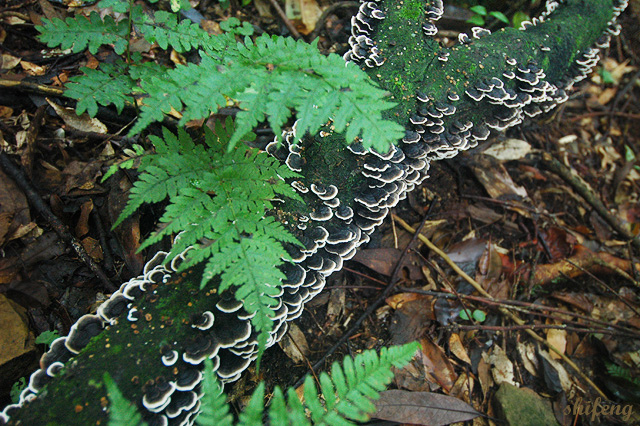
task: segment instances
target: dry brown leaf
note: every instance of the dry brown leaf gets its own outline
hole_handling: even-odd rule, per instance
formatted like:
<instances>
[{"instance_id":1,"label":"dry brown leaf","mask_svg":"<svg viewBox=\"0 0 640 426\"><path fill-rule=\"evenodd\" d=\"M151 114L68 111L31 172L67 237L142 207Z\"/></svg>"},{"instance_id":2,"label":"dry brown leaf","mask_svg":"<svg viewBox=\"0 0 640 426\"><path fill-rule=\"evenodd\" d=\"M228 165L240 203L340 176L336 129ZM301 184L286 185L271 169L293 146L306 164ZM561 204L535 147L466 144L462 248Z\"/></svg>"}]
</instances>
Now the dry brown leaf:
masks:
<instances>
[{"instance_id":1,"label":"dry brown leaf","mask_svg":"<svg viewBox=\"0 0 640 426\"><path fill-rule=\"evenodd\" d=\"M0 380L0 386L4 389L9 389L13 382L23 375L26 367L25 362L26 355L30 352L35 351L35 338L33 334L29 329L29 321L25 309L7 298L4 294L0 294L0 324L3 324L0 328L0 371L4 372Z\"/></svg>"},{"instance_id":2,"label":"dry brown leaf","mask_svg":"<svg viewBox=\"0 0 640 426\"><path fill-rule=\"evenodd\" d=\"M402 254L402 250L391 248L378 248L376 249L366 249L358 251L352 259L385 276L391 276ZM402 267L408 270L410 280L418 280L422 278L422 273L420 265L421 261L419 256L413 253L410 253L403 258Z\"/></svg>"},{"instance_id":3,"label":"dry brown leaf","mask_svg":"<svg viewBox=\"0 0 640 426\"><path fill-rule=\"evenodd\" d=\"M491 364L486 361L484 354L483 354L478 363L478 379L480 383L482 389L485 394L489 393L488 392L494 384L494 382L491 373Z\"/></svg>"},{"instance_id":4,"label":"dry brown leaf","mask_svg":"<svg viewBox=\"0 0 640 426\"><path fill-rule=\"evenodd\" d=\"M55 18L64 19L62 12L59 12L57 8L52 5L49 1L45 0L38 0L38 5L39 3L40 8L47 19L51 20Z\"/></svg>"},{"instance_id":5,"label":"dry brown leaf","mask_svg":"<svg viewBox=\"0 0 640 426\"><path fill-rule=\"evenodd\" d=\"M88 200L82 204L80 216L76 225L75 229L75 233L76 237L82 237L86 235L89 231L89 216L93 209L93 200Z\"/></svg>"},{"instance_id":6,"label":"dry brown leaf","mask_svg":"<svg viewBox=\"0 0 640 426\"><path fill-rule=\"evenodd\" d=\"M2 54L0 57L0 69L5 70L10 70L14 68L21 62L21 58L16 57L9 54Z\"/></svg>"},{"instance_id":7,"label":"dry brown leaf","mask_svg":"<svg viewBox=\"0 0 640 426\"><path fill-rule=\"evenodd\" d=\"M21 67L25 70L28 75L35 76L40 76L44 75L47 71L47 67L34 64L23 60L23 61L20 62Z\"/></svg>"},{"instance_id":8,"label":"dry brown leaf","mask_svg":"<svg viewBox=\"0 0 640 426\"><path fill-rule=\"evenodd\" d=\"M471 365L471 361L461 340L459 334L453 332L449 338L449 348L456 357L462 361L466 362L467 364Z\"/></svg>"},{"instance_id":9,"label":"dry brown leaf","mask_svg":"<svg viewBox=\"0 0 640 426\"><path fill-rule=\"evenodd\" d=\"M287 333L283 337L278 344L289 358L293 360L297 364L304 363L306 358L310 352L309 346L306 338L298 326L294 323L290 323Z\"/></svg>"},{"instance_id":10,"label":"dry brown leaf","mask_svg":"<svg viewBox=\"0 0 640 426\"><path fill-rule=\"evenodd\" d=\"M80 241L84 249L95 262L100 262L103 258L103 252L99 242L95 239L91 237L86 237Z\"/></svg>"},{"instance_id":11,"label":"dry brown leaf","mask_svg":"<svg viewBox=\"0 0 640 426\"><path fill-rule=\"evenodd\" d=\"M1 105L0 106L0 118L7 118L12 116L14 112L13 108L7 106ZM6 143L3 138L3 135L1 131L0 134L0 140L2 143Z\"/></svg>"},{"instance_id":12,"label":"dry brown leaf","mask_svg":"<svg viewBox=\"0 0 640 426\"><path fill-rule=\"evenodd\" d=\"M474 161L471 167L475 175L492 198L497 199L506 199L515 200L528 197L527 193L525 188L515 184L505 167L499 161L492 157L487 155L478 155L473 157ZM527 215L524 210L522 215Z\"/></svg>"},{"instance_id":13,"label":"dry brown leaf","mask_svg":"<svg viewBox=\"0 0 640 426\"><path fill-rule=\"evenodd\" d=\"M613 87L611 88L607 88L605 89L598 95L597 100L600 105L607 105L616 95L618 91L617 87Z\"/></svg>"},{"instance_id":14,"label":"dry brown leaf","mask_svg":"<svg viewBox=\"0 0 640 426\"><path fill-rule=\"evenodd\" d=\"M468 403L470 402L470 396L473 390L474 382L474 377L469 375L465 372L462 372L459 376L450 392L449 391L449 396L454 397Z\"/></svg>"},{"instance_id":15,"label":"dry brown leaf","mask_svg":"<svg viewBox=\"0 0 640 426\"><path fill-rule=\"evenodd\" d=\"M140 244L141 237L140 232L139 213L135 213L123 221L121 225L114 229L113 231L123 248L127 265L134 275L139 274L142 270L144 263L144 257L138 251ZM116 182L113 178L109 180L112 186L108 196L108 209L110 222L114 224L127 203L128 197L128 191L132 186L126 176L122 176L120 180Z\"/></svg>"},{"instance_id":16,"label":"dry brown leaf","mask_svg":"<svg viewBox=\"0 0 640 426\"><path fill-rule=\"evenodd\" d=\"M323 14L316 0L285 0L285 12L288 18L297 23L296 28L302 35L307 35L313 31L319 18Z\"/></svg>"},{"instance_id":17,"label":"dry brown leaf","mask_svg":"<svg viewBox=\"0 0 640 426\"><path fill-rule=\"evenodd\" d=\"M418 295L414 299L412 295L408 295L407 300L397 303L398 298L391 302L396 304L397 308L392 317L392 321L389 330L393 344L402 344L410 342L420 338L435 319L433 308L434 299L432 296Z\"/></svg>"},{"instance_id":18,"label":"dry brown leaf","mask_svg":"<svg viewBox=\"0 0 640 426\"><path fill-rule=\"evenodd\" d=\"M23 192L18 189L14 182L0 170L0 215L2 215L0 227L0 247L5 243L13 239L19 238L24 235L24 226L30 226L33 228L31 220L29 206Z\"/></svg>"},{"instance_id":19,"label":"dry brown leaf","mask_svg":"<svg viewBox=\"0 0 640 426\"><path fill-rule=\"evenodd\" d=\"M523 159L532 149L530 144L524 140L510 138L492 145L487 149L483 151L483 154L491 156L501 161L509 161Z\"/></svg>"},{"instance_id":20,"label":"dry brown leaf","mask_svg":"<svg viewBox=\"0 0 640 426\"><path fill-rule=\"evenodd\" d=\"M108 130L106 126L96 118L91 118L86 112L80 116L77 115L74 109L62 107L56 104L47 98L48 103L63 120L65 124L74 129L85 132L90 132L102 134L106 134Z\"/></svg>"},{"instance_id":21,"label":"dry brown leaf","mask_svg":"<svg viewBox=\"0 0 640 426\"><path fill-rule=\"evenodd\" d=\"M525 368L532 376L536 377L538 376L539 362L536 355L536 349L532 343L528 343L518 342L517 347L518 352L521 360Z\"/></svg>"},{"instance_id":22,"label":"dry brown leaf","mask_svg":"<svg viewBox=\"0 0 640 426\"><path fill-rule=\"evenodd\" d=\"M482 354L483 358L487 357L486 361L493 366L491 371L494 382L499 385L505 382L516 386L520 386L515 381L514 366L500 346L494 346L490 355Z\"/></svg>"},{"instance_id":23,"label":"dry brown leaf","mask_svg":"<svg viewBox=\"0 0 640 426\"><path fill-rule=\"evenodd\" d=\"M564 354L566 350L567 340L567 334L565 330L557 329L548 329L546 338L547 342ZM549 355L553 358L557 360L563 358L552 350Z\"/></svg>"},{"instance_id":24,"label":"dry brown leaf","mask_svg":"<svg viewBox=\"0 0 640 426\"><path fill-rule=\"evenodd\" d=\"M375 401L376 411L371 417L399 423L432 426L447 425L452 423L468 421L480 415L474 408L459 399L445 395L428 392L411 392L400 390L390 390L381 392L379 400Z\"/></svg>"},{"instance_id":25,"label":"dry brown leaf","mask_svg":"<svg viewBox=\"0 0 640 426\"><path fill-rule=\"evenodd\" d=\"M573 383L572 383L568 373L562 364L551 357L551 355L546 350L539 349L538 352L541 358L545 381L549 389L556 392L564 391L569 393L573 387Z\"/></svg>"},{"instance_id":26,"label":"dry brown leaf","mask_svg":"<svg viewBox=\"0 0 640 426\"><path fill-rule=\"evenodd\" d=\"M427 338L420 339L421 349L417 358L423 365L428 376L428 380L434 381L441 386L443 390L447 393L451 390L458 377L456 373L453 365L447 357L443 349Z\"/></svg>"}]
</instances>

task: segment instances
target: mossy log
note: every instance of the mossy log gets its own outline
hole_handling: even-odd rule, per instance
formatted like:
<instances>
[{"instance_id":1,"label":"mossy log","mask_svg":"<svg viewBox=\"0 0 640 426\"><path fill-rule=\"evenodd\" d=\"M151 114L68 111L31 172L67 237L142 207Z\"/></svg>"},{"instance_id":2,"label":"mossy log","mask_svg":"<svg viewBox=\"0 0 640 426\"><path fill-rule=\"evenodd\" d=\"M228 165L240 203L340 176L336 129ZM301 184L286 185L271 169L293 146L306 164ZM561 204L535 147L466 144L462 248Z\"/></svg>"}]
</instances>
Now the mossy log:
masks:
<instances>
[{"instance_id":1,"label":"mossy log","mask_svg":"<svg viewBox=\"0 0 640 426\"><path fill-rule=\"evenodd\" d=\"M282 136L283 144L270 143L264 149L306 177L291 183L305 202L285 202L271 212L300 238L305 248L287 247L294 261L285 265L280 305L274 311L274 326L269 346L281 339L289 321L299 316L306 302L323 289L326 277L342 267L343 261L351 258L396 203L427 177L430 161L453 156L487 138L491 131L507 128L563 102L574 83L585 77L598 60L598 49L608 46L610 37L620 31L614 21L627 4L625 0L574 0L548 2L544 15L519 29L507 28L492 34L480 27L461 35L457 44L445 49L433 39L443 8L442 1L406 0L382 0L363 3L353 21L353 35L345 59L359 63L380 86L391 93L396 106L386 115L406 127L404 140L385 153L367 151L357 142L350 145L328 126L316 135L295 135L295 130ZM164 253L160 253L145 267L145 274L125 284L93 315L84 316L72 329L68 337L58 339L43 357L19 403L7 407L0 415L0 420L12 425L107 425L109 403L102 375L108 371L126 398L136 403L149 425L192 424L199 408L202 360L211 358L222 381L235 381L257 355L257 341L248 316L233 294L219 294L214 286L199 290L201 269L177 273L180 257L163 267Z\"/></svg>"}]
</instances>

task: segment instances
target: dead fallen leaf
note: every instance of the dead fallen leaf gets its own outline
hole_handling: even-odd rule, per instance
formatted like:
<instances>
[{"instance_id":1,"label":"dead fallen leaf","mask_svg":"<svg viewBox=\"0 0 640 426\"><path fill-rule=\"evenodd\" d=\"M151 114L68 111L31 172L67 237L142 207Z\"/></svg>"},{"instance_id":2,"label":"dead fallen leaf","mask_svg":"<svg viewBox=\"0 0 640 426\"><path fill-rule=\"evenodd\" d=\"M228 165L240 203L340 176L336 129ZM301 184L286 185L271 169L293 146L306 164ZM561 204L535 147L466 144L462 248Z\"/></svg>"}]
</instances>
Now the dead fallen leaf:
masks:
<instances>
[{"instance_id":1,"label":"dead fallen leaf","mask_svg":"<svg viewBox=\"0 0 640 426\"><path fill-rule=\"evenodd\" d=\"M511 138L492 145L487 149L483 151L483 154L491 156L501 161L509 161L522 159L532 150L531 145L524 140Z\"/></svg>"},{"instance_id":2,"label":"dead fallen leaf","mask_svg":"<svg viewBox=\"0 0 640 426\"><path fill-rule=\"evenodd\" d=\"M366 249L358 251L352 259L377 272L386 276L390 276L393 272L402 253L401 250L393 248L378 248L376 249ZM413 253L410 253L403 258L402 267L407 269L409 273L409 279L414 280L418 280L422 278L422 271L420 267L421 262L419 256Z\"/></svg>"},{"instance_id":3,"label":"dead fallen leaf","mask_svg":"<svg viewBox=\"0 0 640 426\"><path fill-rule=\"evenodd\" d=\"M465 402L453 397L429 392L412 392L400 390L389 390L381 392L379 400L375 401L376 411L372 417L384 420L407 424L435 426L467 421L481 415L478 411Z\"/></svg>"},{"instance_id":4,"label":"dead fallen leaf","mask_svg":"<svg viewBox=\"0 0 640 426\"><path fill-rule=\"evenodd\" d=\"M13 239L19 238L25 234L23 227L28 226L33 229L35 224L31 222L30 211L26 198L11 179L0 170L0 247L5 243Z\"/></svg>"},{"instance_id":5,"label":"dead fallen leaf","mask_svg":"<svg viewBox=\"0 0 640 426\"><path fill-rule=\"evenodd\" d=\"M566 330L556 329L548 329L546 334L546 338L547 342L564 354L566 350L567 340L566 341L567 335ZM555 352L551 351L550 354L551 357L556 360L563 358Z\"/></svg>"},{"instance_id":6,"label":"dead fallen leaf","mask_svg":"<svg viewBox=\"0 0 640 426\"><path fill-rule=\"evenodd\" d=\"M99 242L95 239L91 237L86 237L80 241L85 250L94 261L98 262L102 261L103 257L103 252Z\"/></svg>"},{"instance_id":7,"label":"dead fallen leaf","mask_svg":"<svg viewBox=\"0 0 640 426\"><path fill-rule=\"evenodd\" d=\"M515 184L503 164L493 157L486 155L478 155L473 157L474 161L471 167L475 175L491 197L495 199L504 199L515 200L527 198L528 196L525 188ZM523 212L523 215L528 214Z\"/></svg>"},{"instance_id":8,"label":"dead fallen leaf","mask_svg":"<svg viewBox=\"0 0 640 426\"><path fill-rule=\"evenodd\" d=\"M80 216L76 225L75 229L75 233L76 237L82 237L86 235L89 231L89 216L93 209L93 200L88 200L82 204Z\"/></svg>"},{"instance_id":9,"label":"dead fallen leaf","mask_svg":"<svg viewBox=\"0 0 640 426\"><path fill-rule=\"evenodd\" d=\"M20 63L21 67L25 70L28 75L35 76L40 76L44 75L47 71L47 67L45 66L41 66L22 60Z\"/></svg>"},{"instance_id":10,"label":"dead fallen leaf","mask_svg":"<svg viewBox=\"0 0 640 426\"><path fill-rule=\"evenodd\" d=\"M5 70L9 70L14 68L21 62L21 58L13 56L9 54L2 54L0 57L0 69Z\"/></svg>"},{"instance_id":11,"label":"dead fallen leaf","mask_svg":"<svg viewBox=\"0 0 640 426\"><path fill-rule=\"evenodd\" d=\"M544 374L544 379L546 384L549 389L555 392L560 392L564 390L565 392L569 393L573 386L568 373L564 367L560 362L553 359L547 351L541 349L537 350L541 360L542 370Z\"/></svg>"},{"instance_id":12,"label":"dead fallen leaf","mask_svg":"<svg viewBox=\"0 0 640 426\"><path fill-rule=\"evenodd\" d=\"M603 90L599 95L597 99L599 104L604 106L608 104L616 95L618 91L618 87L611 87Z\"/></svg>"},{"instance_id":13,"label":"dead fallen leaf","mask_svg":"<svg viewBox=\"0 0 640 426\"><path fill-rule=\"evenodd\" d=\"M316 0L285 0L285 12L288 18L297 23L296 28L301 34L306 35L313 31L319 18L322 14L322 10L319 6Z\"/></svg>"},{"instance_id":14,"label":"dead fallen leaf","mask_svg":"<svg viewBox=\"0 0 640 426\"><path fill-rule=\"evenodd\" d=\"M539 364L536 354L535 346L531 343L518 342L517 347L518 352L521 360L525 368L532 376L536 377L538 376Z\"/></svg>"},{"instance_id":15,"label":"dead fallen leaf","mask_svg":"<svg viewBox=\"0 0 640 426\"><path fill-rule=\"evenodd\" d=\"M495 345L490 355L483 353L482 355L493 367L491 371L494 382L499 385L506 382L515 386L519 386L515 381L514 366L500 346Z\"/></svg>"},{"instance_id":16,"label":"dead fallen leaf","mask_svg":"<svg viewBox=\"0 0 640 426\"><path fill-rule=\"evenodd\" d=\"M139 274L142 270L144 263L144 259L141 253L138 252L141 242L140 226L139 221L139 213L135 213L123 221L121 225L114 229L113 232L123 248L126 262L133 275ZM122 176L119 180L111 179L107 182L112 186L108 193L108 210L110 223L115 223L120 214L127 204L128 196L128 190L133 186L126 176Z\"/></svg>"},{"instance_id":17,"label":"dead fallen leaf","mask_svg":"<svg viewBox=\"0 0 640 426\"><path fill-rule=\"evenodd\" d=\"M471 366L471 361L461 340L459 334L453 332L449 338L449 348L454 355L460 360L465 362Z\"/></svg>"},{"instance_id":18,"label":"dead fallen leaf","mask_svg":"<svg viewBox=\"0 0 640 426\"><path fill-rule=\"evenodd\" d=\"M65 124L74 129L85 132L89 132L102 134L106 134L108 130L106 126L96 118L92 118L86 113L79 116L76 113L74 109L62 107L56 104L47 98L48 103L63 120Z\"/></svg>"},{"instance_id":19,"label":"dead fallen leaf","mask_svg":"<svg viewBox=\"0 0 640 426\"><path fill-rule=\"evenodd\" d=\"M389 331L391 335L391 340L393 344L404 344L418 339L423 336L429 326L435 318L432 307L434 300L433 296L421 295L417 295L413 293L403 293L387 300L390 306L396 306L396 310L393 314ZM404 296L406 296L404 300L400 299Z\"/></svg>"},{"instance_id":20,"label":"dead fallen leaf","mask_svg":"<svg viewBox=\"0 0 640 426\"><path fill-rule=\"evenodd\" d=\"M309 354L310 350L306 338L298 326L294 323L290 323L287 333L283 337L278 344L289 358L291 358L296 364L300 364L304 363L306 358Z\"/></svg>"},{"instance_id":21,"label":"dead fallen leaf","mask_svg":"<svg viewBox=\"0 0 640 426\"><path fill-rule=\"evenodd\" d=\"M0 369L3 373L0 379L0 388L5 389L9 389L14 381L23 375L26 367L35 360L35 337L28 327L28 320L25 309L7 298L4 294L0 294L0 326ZM31 357L28 353L32 353Z\"/></svg>"},{"instance_id":22,"label":"dead fallen leaf","mask_svg":"<svg viewBox=\"0 0 640 426\"><path fill-rule=\"evenodd\" d=\"M458 377L456 373L453 365L447 357L443 349L437 345L428 338L424 338L420 340L421 350L416 358L424 367L427 374L427 380L434 381L441 386L443 390L447 393L451 390Z\"/></svg>"}]
</instances>

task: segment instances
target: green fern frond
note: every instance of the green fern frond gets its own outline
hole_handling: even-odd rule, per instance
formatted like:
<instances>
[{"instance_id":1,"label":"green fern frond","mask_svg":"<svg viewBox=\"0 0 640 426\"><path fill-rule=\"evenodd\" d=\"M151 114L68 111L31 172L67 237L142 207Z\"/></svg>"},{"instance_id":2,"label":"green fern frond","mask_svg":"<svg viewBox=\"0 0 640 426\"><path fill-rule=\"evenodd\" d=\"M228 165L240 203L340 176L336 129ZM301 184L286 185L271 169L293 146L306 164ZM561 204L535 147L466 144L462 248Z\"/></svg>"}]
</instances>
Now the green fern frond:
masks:
<instances>
[{"instance_id":1,"label":"green fern frond","mask_svg":"<svg viewBox=\"0 0 640 426\"><path fill-rule=\"evenodd\" d=\"M226 396L223 392L223 388L217 378L213 369L213 362L209 359L205 359L204 364L202 388L205 397L201 399L201 404L200 413L196 419L197 424L201 426L208 426L212 425L219 426L231 426L233 423L233 419L230 413L229 405L226 402Z\"/></svg>"},{"instance_id":2,"label":"green fern frond","mask_svg":"<svg viewBox=\"0 0 640 426\"><path fill-rule=\"evenodd\" d=\"M265 386L262 381L254 391L248 405L239 416L239 420L236 426L253 426L262 424L262 418L264 410L264 398Z\"/></svg>"},{"instance_id":3,"label":"green fern frond","mask_svg":"<svg viewBox=\"0 0 640 426\"><path fill-rule=\"evenodd\" d=\"M100 46L107 44L113 44L115 53L120 54L125 52L128 42L129 27L128 22L124 20L117 22L109 15L102 20L97 12L92 12L88 18L81 15L63 21L59 18L47 19L42 20L44 25L35 27L41 34L39 39L50 47L59 47L64 50L71 49L75 54L88 48L91 53L95 54Z\"/></svg>"},{"instance_id":4,"label":"green fern frond","mask_svg":"<svg viewBox=\"0 0 640 426\"><path fill-rule=\"evenodd\" d=\"M228 138L234 131L232 119L228 118L224 129L219 123L216 127L217 135L206 128L204 144L197 145L184 129L180 128L176 135L163 128L163 138L150 136L157 153L142 157L139 169L141 173L130 192L129 202L114 225L117 226L144 203L155 203L168 199L169 203L160 221L163 227L144 241L139 249L143 249L165 237L180 234L167 259L172 258L190 246L195 246L184 263L183 269L205 261L205 267L201 283L202 288L216 276L220 277L219 291L235 287L235 297L242 302L246 311L253 315L252 323L258 334L259 347L264 348L273 325L273 307L282 291L279 285L286 277L276 266L290 258L281 243L300 244L283 225L272 217L264 217L266 210L272 208L271 200L281 196L296 199L300 198L284 179L299 176L267 154L244 146L227 153Z\"/></svg>"},{"instance_id":5,"label":"green fern frond","mask_svg":"<svg viewBox=\"0 0 640 426\"><path fill-rule=\"evenodd\" d=\"M135 26L149 43L157 43L162 49L166 49L170 47L181 53L195 48L208 47L212 37L197 24L187 20L179 20L179 15L173 13L162 11L156 11L153 20L149 19L140 20Z\"/></svg>"},{"instance_id":6,"label":"green fern frond","mask_svg":"<svg viewBox=\"0 0 640 426\"><path fill-rule=\"evenodd\" d=\"M183 111L182 124L190 120L203 118L227 105L230 99L237 102L242 110L237 116L236 132L229 143L233 146L259 123L266 119L277 135L295 110L299 132L314 132L332 118L338 132L347 130L348 141L361 136L365 145L386 151L390 143L402 137L404 130L398 123L382 120L382 112L394 105L384 100L388 93L378 89L356 65L346 64L338 55L322 56L314 45L288 38L263 35L253 41L246 37L244 43L226 46L225 50L202 53L201 63L181 66L167 72L166 78L157 78L141 81L141 87L150 96L144 100L139 119L131 130L131 134L137 133L153 122L162 120L163 114L173 109Z\"/></svg>"},{"instance_id":7,"label":"green fern frond","mask_svg":"<svg viewBox=\"0 0 640 426\"><path fill-rule=\"evenodd\" d=\"M98 105L114 104L121 111L127 96L139 88L146 96L140 109L140 116L130 131L130 135L138 133L154 122L162 121L165 114L174 109L183 113L181 125L190 120L205 118L219 109L234 103L242 109L237 115L236 132L229 141L231 147L248 134L260 123L266 120L277 135L295 113L300 134L316 131L331 118L337 132L346 131L347 140L352 141L361 136L364 146L384 151L404 135L404 128L395 122L383 119L382 113L395 105L386 100L389 94L376 86L356 65L348 64L338 55L323 56L318 50L316 43L309 44L284 37L263 35L253 40L247 36L252 33L252 26L230 18L222 27L228 31L220 35L210 35L196 24L188 20L180 20L176 13L158 11L150 18L139 5L134 5L129 12L130 21L124 20L116 23L109 15L102 19L93 11L88 19L81 15L64 21L53 19L38 27L41 40L52 47L72 48L76 53L88 47L93 54L101 45L113 44L116 53L124 53L129 39L129 23L148 41L166 49L170 47L179 52L200 48L201 62L169 70L161 67L131 67L130 71L120 63L115 66L101 66L101 70L85 71L85 75L73 80L74 87L68 94L79 101L78 112L88 111L92 115L96 114ZM124 10L124 3L111 0L107 3ZM235 40L238 35L246 36L241 44ZM133 58L130 62L135 65L141 60Z\"/></svg>"},{"instance_id":8,"label":"green fern frond","mask_svg":"<svg viewBox=\"0 0 640 426\"><path fill-rule=\"evenodd\" d=\"M146 424L143 420L135 405L126 400L111 377L108 373L104 373L103 379L107 390L110 404L109 409L109 419L108 426L146 426Z\"/></svg>"},{"instance_id":9,"label":"green fern frond","mask_svg":"<svg viewBox=\"0 0 640 426\"><path fill-rule=\"evenodd\" d=\"M382 348L379 355L373 350L364 352L353 359L347 356L341 363L333 363L331 376L325 373L321 373L320 380L321 395L319 394L312 378L307 376L304 386L304 402L301 401L293 388L287 388L286 396L278 386L274 389L267 415L271 426L293 425L298 426L318 425L339 426L355 425L352 421L366 421L375 410L375 405L371 402L379 397L379 393L385 389L393 377L392 367L401 368L411 360L419 346L416 341L402 346ZM196 420L200 426L230 425L229 408L225 403L224 395L220 395L220 386L216 377L211 371L211 362L206 359L203 384L204 396L202 400L201 414ZM265 385L261 382L253 393L248 405L239 417L238 426L251 426L263 423Z\"/></svg>"},{"instance_id":10,"label":"green fern frond","mask_svg":"<svg viewBox=\"0 0 640 426\"><path fill-rule=\"evenodd\" d=\"M100 69L92 69L84 67L80 69L85 75L73 77L65 93L69 97L73 98L77 100L76 111L79 115L86 111L90 116L95 116L98 111L98 105L106 106L112 104L116 107L118 113L121 113L126 103L136 84L135 80L130 77L128 68L123 61L117 61L112 64L105 63L101 64Z\"/></svg>"}]
</instances>

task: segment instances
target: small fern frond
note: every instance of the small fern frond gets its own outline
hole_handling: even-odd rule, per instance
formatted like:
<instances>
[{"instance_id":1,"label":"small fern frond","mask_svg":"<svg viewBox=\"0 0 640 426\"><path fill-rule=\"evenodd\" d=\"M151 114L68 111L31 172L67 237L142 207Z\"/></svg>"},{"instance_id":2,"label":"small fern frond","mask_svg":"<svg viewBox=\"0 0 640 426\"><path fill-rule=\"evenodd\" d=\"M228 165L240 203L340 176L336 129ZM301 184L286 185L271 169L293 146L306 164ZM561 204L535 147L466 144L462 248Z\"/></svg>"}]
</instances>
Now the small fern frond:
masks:
<instances>
[{"instance_id":1,"label":"small fern frond","mask_svg":"<svg viewBox=\"0 0 640 426\"><path fill-rule=\"evenodd\" d=\"M341 364L333 363L331 377L323 372L320 377L320 386L322 393L318 394L317 389L311 376L306 377L304 388L304 403L300 400L294 388L288 388L285 395L278 386L274 389L267 415L271 426L301 426L318 425L339 426L356 425L351 421L365 421L375 411L375 405L370 401L378 398L380 392L384 390L393 377L392 367L401 368L411 360L419 346L417 342L389 348L382 348L379 355L374 350L366 351L353 359L347 356ZM203 384L203 395L201 413L196 420L200 426L231 425L229 409L216 376L212 371L212 362L206 359ZM238 426L251 426L263 423L265 384L261 382L253 393L248 405L239 417Z\"/></svg>"},{"instance_id":2,"label":"small fern frond","mask_svg":"<svg viewBox=\"0 0 640 426\"><path fill-rule=\"evenodd\" d=\"M337 132L345 131L349 142L361 136L364 146L383 151L404 135L404 128L395 122L383 119L382 112L395 104L387 101L388 93L378 88L363 71L334 54L325 57L317 50L317 43L308 44L291 38L263 35L253 40L247 36L253 33L251 25L232 18L220 25L227 31L219 35L210 35L196 24L188 20L181 20L176 13L158 11L150 18L138 4L129 10L130 23L146 40L165 49L172 48L179 52L200 48L200 64L179 65L170 70L158 66L142 68L104 65L98 70L85 70L85 75L74 79L74 87L68 94L79 101L78 112L88 111L92 115L97 114L97 106L113 103L120 112L128 95L135 91L148 95L143 101L138 119L130 130L129 135L137 134L154 122L162 121L165 114L173 110L182 112L181 125L190 120L205 118L225 106L236 104L242 110L237 114L236 131L228 144L233 147L260 123L266 120L276 134L295 113L300 134L315 132L331 119ZM101 45L112 44L117 54L125 52L130 34L129 20L116 21L108 15L103 19L94 11L88 18L81 15L63 21L55 19L38 28L41 40L51 47L73 48L75 53L87 48L94 54ZM122 10L129 8L123 1L111 0L105 3ZM239 35L245 36L242 44L235 41ZM132 58L131 64L141 63L140 59Z\"/></svg>"},{"instance_id":3,"label":"small fern frond","mask_svg":"<svg viewBox=\"0 0 640 426\"><path fill-rule=\"evenodd\" d=\"M229 426L233 425L233 418L230 412L230 408L226 401L226 396L223 392L222 386L218 380L213 368L213 362L209 359L205 359L204 364L202 388L204 396L201 400L201 404L200 413L196 419L197 424L201 426Z\"/></svg>"},{"instance_id":4,"label":"small fern frond","mask_svg":"<svg viewBox=\"0 0 640 426\"><path fill-rule=\"evenodd\" d=\"M126 400L111 377L108 373L104 373L103 379L107 390L110 404L109 407L109 419L108 426L146 426L147 424L143 420L135 405Z\"/></svg>"},{"instance_id":5,"label":"small fern frond","mask_svg":"<svg viewBox=\"0 0 640 426\"><path fill-rule=\"evenodd\" d=\"M128 42L129 27L127 21L124 20L117 22L110 16L106 15L103 21L95 10L88 18L81 15L63 20L54 17L52 20L42 19L43 25L35 27L41 34L39 39L50 47L59 47L64 50L71 49L75 54L88 48L92 54L96 54L100 46L107 44L113 44L115 53L120 54L125 52Z\"/></svg>"},{"instance_id":6,"label":"small fern frond","mask_svg":"<svg viewBox=\"0 0 640 426\"><path fill-rule=\"evenodd\" d=\"M379 355L372 351L366 351L352 359L348 357L343 360L343 364L333 363L330 378L325 372L320 375L320 385L325 405L320 404L315 384L311 378L307 378L304 386L305 406L310 411L313 424L340 425L352 425L351 420L358 421L366 421L375 410L375 405L370 401L378 398L380 392L384 390L393 377L392 366L399 368L408 363L415 353L419 344L415 342L406 345L387 348L382 348Z\"/></svg>"},{"instance_id":7,"label":"small fern frond","mask_svg":"<svg viewBox=\"0 0 640 426\"><path fill-rule=\"evenodd\" d=\"M95 116L98 111L98 105L106 106L112 104L116 107L118 114L122 112L128 97L132 92L137 83L129 74L128 66L122 61L119 60L111 64L105 63L101 64L100 69L92 69L84 67L80 69L85 75L73 77L65 93L66 96L73 98L77 100L76 109L77 114L81 114L86 111L90 116Z\"/></svg>"},{"instance_id":8,"label":"small fern frond","mask_svg":"<svg viewBox=\"0 0 640 426\"><path fill-rule=\"evenodd\" d=\"M254 391L248 405L240 415L237 426L253 426L262 424L262 418L264 410L264 399L265 385L262 381Z\"/></svg>"},{"instance_id":9,"label":"small fern frond","mask_svg":"<svg viewBox=\"0 0 640 426\"><path fill-rule=\"evenodd\" d=\"M362 135L364 145L386 151L390 143L402 137L405 131L398 123L382 120L382 111L394 105L384 100L388 94L377 88L357 66L345 63L338 55L322 56L314 45L288 38L263 35L253 41L246 36L244 43L228 44L224 49L202 52L202 61L197 65L179 66L167 72L166 78L141 81L141 87L149 96L141 107L141 114L129 134L137 133L153 122L162 120L163 114L173 109L184 112L181 123L206 117L234 100L242 110L236 117L236 132L229 142L232 147L259 123L266 120L277 135L295 110L300 133L316 131L330 119L334 120L337 132L346 130L350 141Z\"/></svg>"},{"instance_id":10,"label":"small fern frond","mask_svg":"<svg viewBox=\"0 0 640 426\"><path fill-rule=\"evenodd\" d=\"M166 50L170 47L180 53L196 48L206 47L210 45L211 36L197 24L189 20L179 20L179 14L162 11L156 11L153 19L141 19L136 23L136 27L147 41L151 43L157 43L161 48Z\"/></svg>"},{"instance_id":11,"label":"small fern frond","mask_svg":"<svg viewBox=\"0 0 640 426\"><path fill-rule=\"evenodd\" d=\"M242 301L246 311L252 315L252 323L258 334L259 347L264 348L273 325L274 306L282 292L280 285L285 276L277 266L290 258L281 243L301 244L279 221L265 215L266 210L272 208L271 201L279 196L301 199L283 179L299 176L267 154L244 146L227 153L228 139L234 132L233 120L228 118L224 129L220 123L216 125L217 135L206 129L204 144L196 144L184 129L180 128L176 135L164 128L162 138L151 136L157 152L141 159L140 168L141 173L130 192L129 202L114 227L145 203L155 203L168 199L169 203L160 221L163 226L143 242L139 249L143 249L165 237L180 234L167 258L171 259L188 247L194 246L183 265L183 269L205 261L201 284L202 288L216 276L220 277L219 292L234 287L236 299Z\"/></svg>"}]
</instances>

